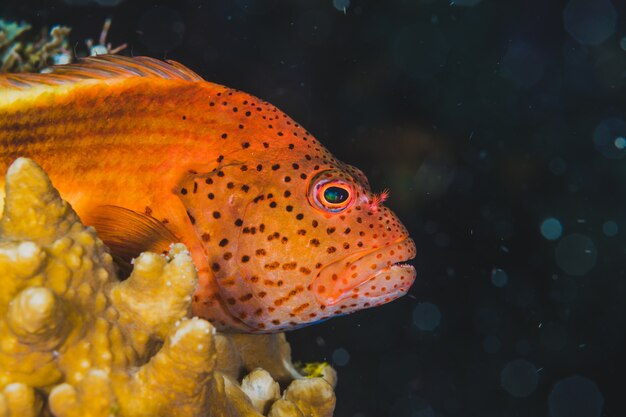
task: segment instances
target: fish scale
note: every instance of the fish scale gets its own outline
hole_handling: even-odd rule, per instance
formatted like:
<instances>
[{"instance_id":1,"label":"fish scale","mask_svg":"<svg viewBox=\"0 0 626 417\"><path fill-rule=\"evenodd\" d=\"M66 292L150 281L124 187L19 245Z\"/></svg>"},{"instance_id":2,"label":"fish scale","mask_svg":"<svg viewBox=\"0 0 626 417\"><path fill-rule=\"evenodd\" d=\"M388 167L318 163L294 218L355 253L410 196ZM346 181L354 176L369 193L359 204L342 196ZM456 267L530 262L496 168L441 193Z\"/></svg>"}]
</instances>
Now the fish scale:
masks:
<instances>
[{"instance_id":1,"label":"fish scale","mask_svg":"<svg viewBox=\"0 0 626 417\"><path fill-rule=\"evenodd\" d=\"M206 318L223 331L267 333L288 330L391 301L407 292L415 278L415 268L402 263L414 257L416 247L398 218L371 191L363 172L338 160L306 130L274 106L248 94L205 81L184 66L143 57L98 56L77 64L57 67L49 74L0 76L0 169L5 170L18 155L33 158L47 171L55 185L86 223L94 226L122 268L143 250L166 251L172 241L182 241L190 250L199 273L199 286L193 298L193 314Z\"/></svg>"}]
</instances>

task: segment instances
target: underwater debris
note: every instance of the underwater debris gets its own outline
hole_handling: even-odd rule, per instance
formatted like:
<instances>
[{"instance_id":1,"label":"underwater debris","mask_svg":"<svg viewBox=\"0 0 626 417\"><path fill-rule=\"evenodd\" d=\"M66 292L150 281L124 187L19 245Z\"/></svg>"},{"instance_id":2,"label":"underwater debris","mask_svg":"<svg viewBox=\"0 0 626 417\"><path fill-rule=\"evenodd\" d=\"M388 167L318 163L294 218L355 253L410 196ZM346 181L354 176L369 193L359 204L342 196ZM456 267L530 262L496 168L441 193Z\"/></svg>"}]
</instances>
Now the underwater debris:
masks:
<instances>
[{"instance_id":1,"label":"underwater debris","mask_svg":"<svg viewBox=\"0 0 626 417\"><path fill-rule=\"evenodd\" d=\"M70 63L75 61L77 57L107 54L116 54L128 47L126 43L116 47L106 40L112 23L111 19L106 19L97 43L90 39L85 40L87 52L73 51L69 46L69 37L71 29L65 26L54 26L49 32L44 28L37 35L31 32L31 24L23 23L8 22L0 19L0 73L37 72L44 72L50 66Z\"/></svg>"},{"instance_id":2,"label":"underwater debris","mask_svg":"<svg viewBox=\"0 0 626 417\"><path fill-rule=\"evenodd\" d=\"M182 244L172 244L168 255L145 253L136 258L131 276L123 282L118 281L111 256L92 228L83 226L70 205L61 198L42 169L30 159L20 158L9 167L6 177L6 203L0 223L0 417L48 415L64 416L263 416L331 416L335 405L334 380L316 377L302 378L291 362L290 351L283 334L265 335L221 335L205 320L188 317L192 294L197 282L197 273L189 253ZM282 394L277 380L288 386ZM240 384L239 377L243 372L250 372Z\"/></svg>"}]
</instances>

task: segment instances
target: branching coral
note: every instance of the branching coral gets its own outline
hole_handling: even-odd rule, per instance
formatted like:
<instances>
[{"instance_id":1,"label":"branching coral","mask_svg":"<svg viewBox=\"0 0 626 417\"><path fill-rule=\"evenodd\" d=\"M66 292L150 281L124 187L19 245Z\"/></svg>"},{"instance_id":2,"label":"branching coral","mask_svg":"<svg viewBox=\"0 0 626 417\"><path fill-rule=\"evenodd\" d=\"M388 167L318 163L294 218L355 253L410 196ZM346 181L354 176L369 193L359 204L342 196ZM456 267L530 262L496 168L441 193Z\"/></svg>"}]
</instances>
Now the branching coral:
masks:
<instances>
[{"instance_id":1,"label":"branching coral","mask_svg":"<svg viewBox=\"0 0 626 417\"><path fill-rule=\"evenodd\" d=\"M4 212L0 224L0 417L52 415L60 417L87 416L283 416L331 416L334 408L334 371L326 366L326 378L301 378L291 362L289 348L283 336L219 335L206 320L188 318L191 298L198 277L189 254L182 244L173 244L167 257L146 252L135 260L132 275L122 283L117 280L111 257L93 229L83 226L69 204L62 200L41 168L30 160L21 157L9 169L6 176L6 196ZM282 393L276 380L289 385ZM245 371L251 371L240 384L238 378Z\"/></svg>"},{"instance_id":2,"label":"branching coral","mask_svg":"<svg viewBox=\"0 0 626 417\"><path fill-rule=\"evenodd\" d=\"M31 26L25 23L19 24L0 20L0 72L37 72L57 62L60 56L71 56L68 45L69 27L55 26L49 32L43 31L37 36L32 36L30 31Z\"/></svg>"},{"instance_id":3,"label":"branching coral","mask_svg":"<svg viewBox=\"0 0 626 417\"><path fill-rule=\"evenodd\" d=\"M71 29L65 26L54 26L49 32L44 29L37 35L32 35L30 24L9 22L0 19L0 73L27 72L40 72L52 65L67 64L75 60L74 52L69 48L69 36ZM112 23L111 19L106 19L99 37L98 44L91 39L85 39L86 52L78 52L79 56L109 54L115 54L126 48L126 43L114 48L107 38Z\"/></svg>"}]
</instances>

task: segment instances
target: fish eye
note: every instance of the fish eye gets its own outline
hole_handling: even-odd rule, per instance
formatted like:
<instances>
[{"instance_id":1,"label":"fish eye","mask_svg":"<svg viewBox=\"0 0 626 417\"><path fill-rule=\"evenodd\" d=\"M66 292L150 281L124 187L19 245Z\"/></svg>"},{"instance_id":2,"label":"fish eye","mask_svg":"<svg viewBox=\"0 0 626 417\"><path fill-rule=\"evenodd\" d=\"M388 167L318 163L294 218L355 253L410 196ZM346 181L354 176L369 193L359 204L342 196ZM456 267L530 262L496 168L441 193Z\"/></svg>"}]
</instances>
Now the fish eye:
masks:
<instances>
[{"instance_id":1,"label":"fish eye","mask_svg":"<svg viewBox=\"0 0 626 417\"><path fill-rule=\"evenodd\" d=\"M314 183L313 190L313 199L315 204L321 209L335 213L343 211L352 203L354 193L351 185L348 183L341 180L336 180L322 179Z\"/></svg>"}]
</instances>

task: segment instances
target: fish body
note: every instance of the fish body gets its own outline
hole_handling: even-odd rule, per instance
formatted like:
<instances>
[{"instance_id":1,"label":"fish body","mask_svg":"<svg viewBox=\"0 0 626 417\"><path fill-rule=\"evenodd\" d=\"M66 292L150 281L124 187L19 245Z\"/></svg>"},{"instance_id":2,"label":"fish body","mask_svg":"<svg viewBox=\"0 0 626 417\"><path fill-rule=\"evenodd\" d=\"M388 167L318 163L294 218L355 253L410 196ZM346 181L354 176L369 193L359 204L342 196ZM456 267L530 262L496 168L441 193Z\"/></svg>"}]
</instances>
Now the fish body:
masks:
<instances>
[{"instance_id":1,"label":"fish body","mask_svg":"<svg viewBox=\"0 0 626 417\"><path fill-rule=\"evenodd\" d=\"M47 171L56 187L86 223L92 225L122 263L146 250L165 251L173 241L182 241L189 249L199 273L199 285L193 297L193 314L206 318L221 330L258 333L283 331L391 301L407 292L415 278L415 268L401 263L415 256L415 245L397 217L371 191L363 172L336 159L311 134L274 106L248 94L204 80L182 65L147 58L103 57L85 59L81 64L56 67L52 73L0 76L0 170L4 171L13 160L23 155L34 159Z\"/></svg>"}]
</instances>

